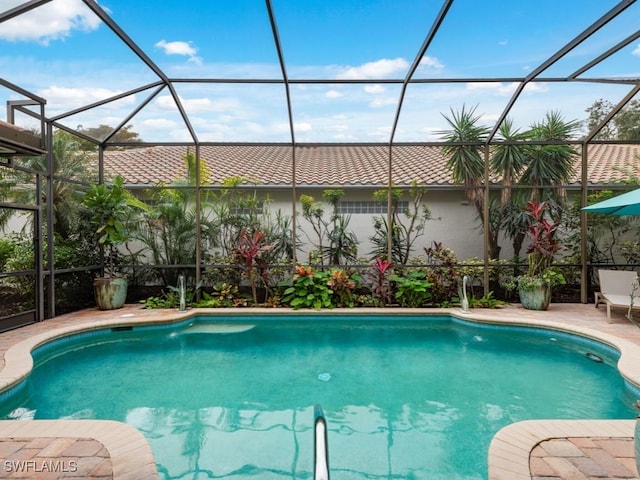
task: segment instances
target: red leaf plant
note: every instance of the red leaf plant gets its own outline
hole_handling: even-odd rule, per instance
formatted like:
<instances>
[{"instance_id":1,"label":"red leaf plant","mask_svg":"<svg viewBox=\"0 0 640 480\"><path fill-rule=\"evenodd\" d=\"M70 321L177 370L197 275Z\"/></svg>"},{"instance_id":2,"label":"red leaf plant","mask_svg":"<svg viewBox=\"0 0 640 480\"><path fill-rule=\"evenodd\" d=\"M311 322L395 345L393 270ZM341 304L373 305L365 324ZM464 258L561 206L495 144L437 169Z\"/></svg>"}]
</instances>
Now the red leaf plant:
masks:
<instances>
[{"instance_id":1,"label":"red leaf plant","mask_svg":"<svg viewBox=\"0 0 640 480\"><path fill-rule=\"evenodd\" d=\"M265 244L265 234L260 231L255 231L252 235L244 229L240 232L238 239L238 244L234 251L241 267L250 284L254 303L257 304L257 277L256 270L262 268L264 272L260 275L264 282L267 275L265 265L260 256L271 249L272 245Z\"/></svg>"}]
</instances>

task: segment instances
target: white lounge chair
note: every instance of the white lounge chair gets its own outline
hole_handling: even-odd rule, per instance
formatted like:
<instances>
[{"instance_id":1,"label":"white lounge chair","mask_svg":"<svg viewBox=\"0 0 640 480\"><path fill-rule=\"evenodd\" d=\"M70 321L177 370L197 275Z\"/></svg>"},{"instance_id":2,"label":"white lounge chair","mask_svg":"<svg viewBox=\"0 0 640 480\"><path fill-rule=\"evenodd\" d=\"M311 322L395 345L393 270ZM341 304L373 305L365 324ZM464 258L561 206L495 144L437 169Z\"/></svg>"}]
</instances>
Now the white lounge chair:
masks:
<instances>
[{"instance_id":1,"label":"white lounge chair","mask_svg":"<svg viewBox=\"0 0 640 480\"><path fill-rule=\"evenodd\" d=\"M611 307L624 307L628 309L631 304L631 296L633 291L634 297L634 303L633 308L640 308L640 297L636 296L633 283L638 281L638 275L636 271L613 270L600 269L598 272L600 283L600 292L595 292L595 307L598 308L599 303L604 302L607 308L607 322L611 324Z\"/></svg>"}]
</instances>

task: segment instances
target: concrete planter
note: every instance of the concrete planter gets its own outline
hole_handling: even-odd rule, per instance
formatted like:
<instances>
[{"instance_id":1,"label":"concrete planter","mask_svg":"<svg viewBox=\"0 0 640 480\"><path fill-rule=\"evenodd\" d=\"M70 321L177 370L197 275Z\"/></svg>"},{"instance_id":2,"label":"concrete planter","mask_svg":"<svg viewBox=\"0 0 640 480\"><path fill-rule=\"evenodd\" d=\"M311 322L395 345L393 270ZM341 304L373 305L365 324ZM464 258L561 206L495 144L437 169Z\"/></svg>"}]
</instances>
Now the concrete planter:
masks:
<instances>
[{"instance_id":1,"label":"concrete planter","mask_svg":"<svg viewBox=\"0 0 640 480\"><path fill-rule=\"evenodd\" d=\"M126 300L128 283L126 278L108 278L100 277L95 279L93 284L96 303L100 310L111 310L121 308L124 304Z\"/></svg>"}]
</instances>

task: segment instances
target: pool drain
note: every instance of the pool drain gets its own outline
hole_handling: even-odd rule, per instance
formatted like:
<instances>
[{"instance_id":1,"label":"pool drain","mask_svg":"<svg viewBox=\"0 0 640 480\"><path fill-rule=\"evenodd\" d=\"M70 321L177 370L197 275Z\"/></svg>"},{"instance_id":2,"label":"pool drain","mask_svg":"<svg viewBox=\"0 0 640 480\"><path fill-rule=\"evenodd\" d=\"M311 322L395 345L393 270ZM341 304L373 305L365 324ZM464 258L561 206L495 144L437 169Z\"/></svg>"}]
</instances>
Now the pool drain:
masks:
<instances>
[{"instance_id":1,"label":"pool drain","mask_svg":"<svg viewBox=\"0 0 640 480\"><path fill-rule=\"evenodd\" d=\"M324 372L326 373L320 373L317 378L318 378L318 380L325 382L327 382L331 379L331 375L332 374Z\"/></svg>"}]
</instances>

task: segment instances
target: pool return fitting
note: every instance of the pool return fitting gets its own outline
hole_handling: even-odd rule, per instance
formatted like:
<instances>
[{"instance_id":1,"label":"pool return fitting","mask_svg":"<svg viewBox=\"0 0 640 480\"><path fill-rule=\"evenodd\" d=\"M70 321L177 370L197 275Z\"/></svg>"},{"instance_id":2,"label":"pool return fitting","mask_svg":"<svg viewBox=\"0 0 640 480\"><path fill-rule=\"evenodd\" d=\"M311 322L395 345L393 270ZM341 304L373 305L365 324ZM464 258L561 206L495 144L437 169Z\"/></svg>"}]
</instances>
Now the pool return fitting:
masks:
<instances>
[{"instance_id":1,"label":"pool return fitting","mask_svg":"<svg viewBox=\"0 0 640 480\"><path fill-rule=\"evenodd\" d=\"M314 480L329 480L329 466L328 455L327 432L326 420L322 409L320 405L316 404L314 407Z\"/></svg>"}]
</instances>

